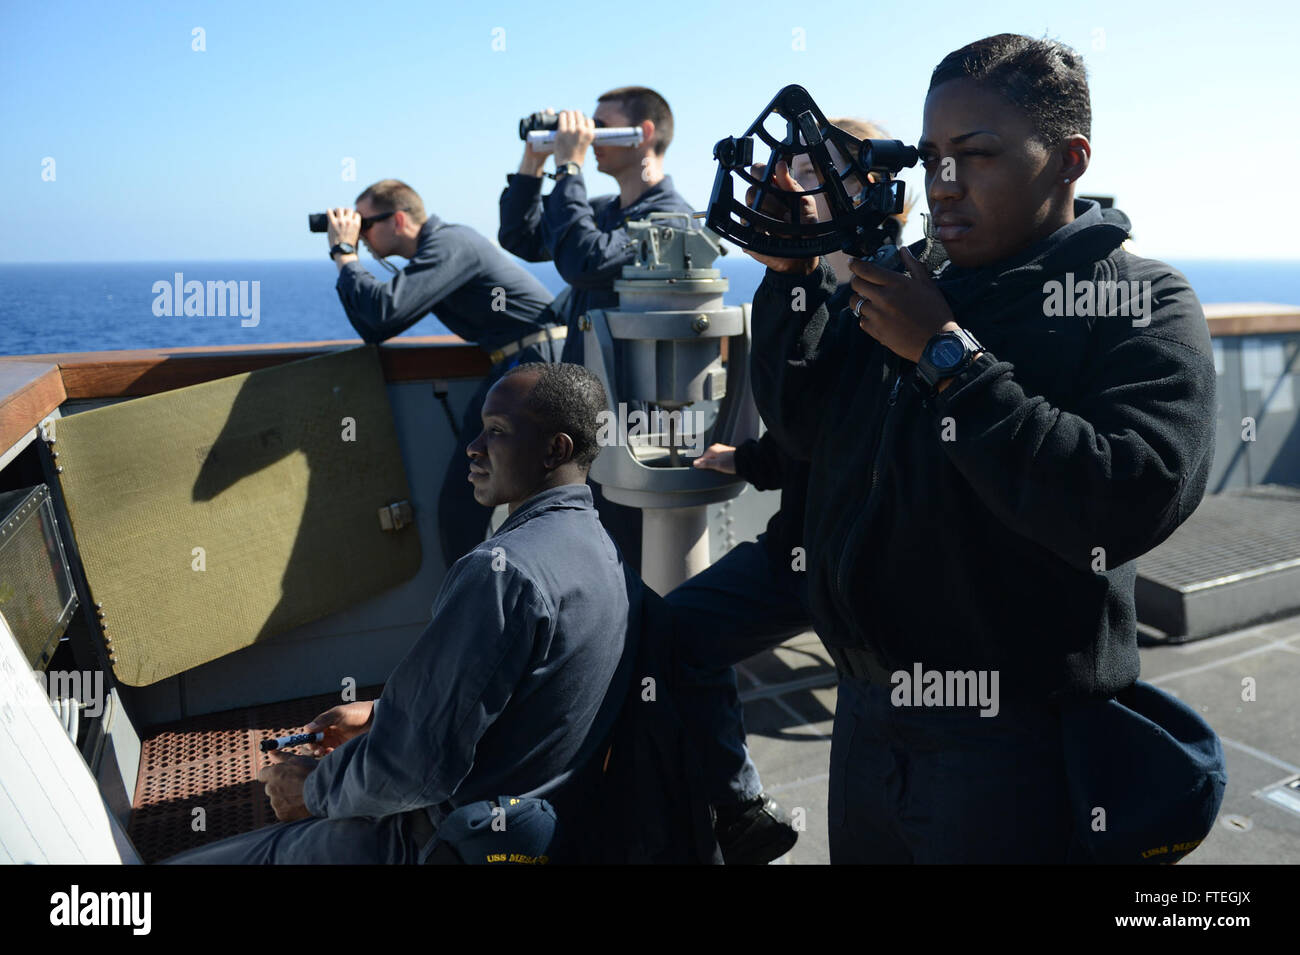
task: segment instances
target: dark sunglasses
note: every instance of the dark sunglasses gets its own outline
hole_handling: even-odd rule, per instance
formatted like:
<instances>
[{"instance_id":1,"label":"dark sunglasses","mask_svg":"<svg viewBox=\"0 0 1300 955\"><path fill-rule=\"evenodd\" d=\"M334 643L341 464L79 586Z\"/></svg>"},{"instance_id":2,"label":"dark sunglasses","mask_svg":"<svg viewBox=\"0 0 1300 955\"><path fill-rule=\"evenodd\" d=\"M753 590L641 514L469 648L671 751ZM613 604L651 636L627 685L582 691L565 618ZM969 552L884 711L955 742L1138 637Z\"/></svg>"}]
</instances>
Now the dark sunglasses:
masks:
<instances>
[{"instance_id":1,"label":"dark sunglasses","mask_svg":"<svg viewBox=\"0 0 1300 955\"><path fill-rule=\"evenodd\" d=\"M363 217L361 221L360 232L363 234L369 230L372 226L379 222L389 218L394 215L396 210L392 210L372 217Z\"/></svg>"}]
</instances>

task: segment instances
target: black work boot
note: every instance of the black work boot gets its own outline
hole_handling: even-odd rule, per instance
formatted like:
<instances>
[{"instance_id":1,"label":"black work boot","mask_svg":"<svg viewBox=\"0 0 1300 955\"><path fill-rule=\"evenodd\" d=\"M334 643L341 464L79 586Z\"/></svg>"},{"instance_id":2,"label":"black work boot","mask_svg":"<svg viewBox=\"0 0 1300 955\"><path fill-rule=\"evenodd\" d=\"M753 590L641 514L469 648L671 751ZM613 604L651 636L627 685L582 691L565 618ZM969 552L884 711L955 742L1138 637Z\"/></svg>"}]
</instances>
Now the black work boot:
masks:
<instances>
[{"instance_id":1,"label":"black work boot","mask_svg":"<svg viewBox=\"0 0 1300 955\"><path fill-rule=\"evenodd\" d=\"M766 864L786 853L794 846L798 836L787 815L769 794L762 792L750 800L714 807L715 815L714 831L725 862L729 865L751 865Z\"/></svg>"}]
</instances>

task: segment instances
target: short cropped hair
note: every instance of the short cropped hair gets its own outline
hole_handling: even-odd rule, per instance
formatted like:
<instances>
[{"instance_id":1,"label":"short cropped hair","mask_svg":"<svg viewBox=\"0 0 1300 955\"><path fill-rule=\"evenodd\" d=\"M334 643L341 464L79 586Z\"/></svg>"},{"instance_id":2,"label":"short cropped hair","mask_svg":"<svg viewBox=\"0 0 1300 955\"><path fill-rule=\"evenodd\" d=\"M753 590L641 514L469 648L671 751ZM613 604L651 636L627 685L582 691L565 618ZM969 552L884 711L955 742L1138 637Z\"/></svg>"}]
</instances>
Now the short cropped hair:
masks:
<instances>
[{"instance_id":1,"label":"short cropped hair","mask_svg":"<svg viewBox=\"0 0 1300 955\"><path fill-rule=\"evenodd\" d=\"M583 366L571 363L552 363L530 362L515 366L503 374L503 378L526 373L538 373L538 379L526 398L526 405L547 433L564 433L569 435L574 445L572 460L585 471L589 470L599 452L598 435L600 413L608 411L607 395L601 380Z\"/></svg>"},{"instance_id":2,"label":"short cropped hair","mask_svg":"<svg viewBox=\"0 0 1300 955\"><path fill-rule=\"evenodd\" d=\"M1090 138L1091 112L1086 70L1081 56L1071 48L1056 41L1004 33L978 40L945 56L932 73L929 91L950 80L964 78L993 91L1024 112L1032 123L1041 142L1050 149L1058 146L1069 136L1078 134Z\"/></svg>"},{"instance_id":3,"label":"short cropped hair","mask_svg":"<svg viewBox=\"0 0 1300 955\"><path fill-rule=\"evenodd\" d=\"M421 197L407 183L394 179L384 179L369 186L357 196L356 203L366 200L379 212L403 211L418 225L422 225L428 220Z\"/></svg>"},{"instance_id":4,"label":"short cropped hair","mask_svg":"<svg viewBox=\"0 0 1300 955\"><path fill-rule=\"evenodd\" d=\"M653 122L656 130L653 152L662 157L671 141L673 134L673 115L665 99L652 89L638 86L627 86L610 90L599 97L597 103L614 102L626 113L631 124L638 125L647 119Z\"/></svg>"}]
</instances>

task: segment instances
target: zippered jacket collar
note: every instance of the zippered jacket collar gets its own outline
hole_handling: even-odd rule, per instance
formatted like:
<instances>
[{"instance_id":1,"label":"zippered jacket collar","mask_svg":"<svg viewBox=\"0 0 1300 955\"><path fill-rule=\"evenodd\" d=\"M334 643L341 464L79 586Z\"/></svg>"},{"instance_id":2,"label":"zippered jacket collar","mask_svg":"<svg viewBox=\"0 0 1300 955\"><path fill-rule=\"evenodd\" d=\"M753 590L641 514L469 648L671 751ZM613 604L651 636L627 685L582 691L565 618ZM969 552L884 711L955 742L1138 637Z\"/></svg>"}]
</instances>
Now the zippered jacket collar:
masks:
<instances>
[{"instance_id":1,"label":"zippered jacket collar","mask_svg":"<svg viewBox=\"0 0 1300 955\"><path fill-rule=\"evenodd\" d=\"M1041 285L1045 280L1071 270L1086 268L1109 255L1129 236L1130 222L1124 213L1116 209L1103 210L1096 200L1076 199L1074 220L1016 255L989 265L976 268L962 268L950 263L939 274L936 282L954 308L966 307L981 299L995 295L999 298Z\"/></svg>"}]
</instances>

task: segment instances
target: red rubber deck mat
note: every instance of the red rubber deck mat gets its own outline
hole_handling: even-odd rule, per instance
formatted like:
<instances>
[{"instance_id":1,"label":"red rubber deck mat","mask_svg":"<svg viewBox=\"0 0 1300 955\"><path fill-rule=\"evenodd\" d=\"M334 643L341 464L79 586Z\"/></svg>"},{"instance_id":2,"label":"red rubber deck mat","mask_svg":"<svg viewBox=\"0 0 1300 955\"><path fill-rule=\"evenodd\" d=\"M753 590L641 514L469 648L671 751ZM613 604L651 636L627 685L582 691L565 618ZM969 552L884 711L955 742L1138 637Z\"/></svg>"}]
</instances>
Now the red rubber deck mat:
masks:
<instances>
[{"instance_id":1,"label":"red rubber deck mat","mask_svg":"<svg viewBox=\"0 0 1300 955\"><path fill-rule=\"evenodd\" d=\"M261 768L271 763L270 757L259 749L262 740L296 733L311 718L340 702L337 693L305 698L199 716L149 729L142 740L140 766L128 833L142 859L151 864L186 850L277 822L262 784L255 779ZM383 687L371 687L358 690L358 699L376 699ZM292 752L308 754L308 747L295 747Z\"/></svg>"}]
</instances>

